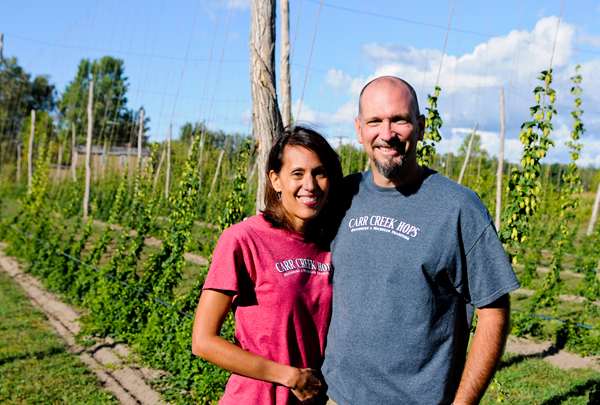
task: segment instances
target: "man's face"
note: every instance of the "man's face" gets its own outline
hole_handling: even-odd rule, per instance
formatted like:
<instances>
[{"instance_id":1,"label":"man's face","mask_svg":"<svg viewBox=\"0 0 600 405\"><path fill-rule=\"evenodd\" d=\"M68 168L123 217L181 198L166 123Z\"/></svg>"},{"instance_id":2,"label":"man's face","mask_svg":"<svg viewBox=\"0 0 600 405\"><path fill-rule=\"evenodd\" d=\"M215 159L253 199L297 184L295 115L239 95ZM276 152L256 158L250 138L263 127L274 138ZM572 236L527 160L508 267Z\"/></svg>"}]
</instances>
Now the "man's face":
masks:
<instances>
[{"instance_id":1,"label":"man's face","mask_svg":"<svg viewBox=\"0 0 600 405\"><path fill-rule=\"evenodd\" d=\"M397 180L408 167L412 169L417 166L416 155L417 142L423 138L424 122L424 117L411 110L411 93L404 83L391 80L380 80L369 85L365 90L362 97L360 117L356 118L355 123L359 143L363 144L366 152L371 160L376 184L390 186L393 180Z\"/></svg>"}]
</instances>

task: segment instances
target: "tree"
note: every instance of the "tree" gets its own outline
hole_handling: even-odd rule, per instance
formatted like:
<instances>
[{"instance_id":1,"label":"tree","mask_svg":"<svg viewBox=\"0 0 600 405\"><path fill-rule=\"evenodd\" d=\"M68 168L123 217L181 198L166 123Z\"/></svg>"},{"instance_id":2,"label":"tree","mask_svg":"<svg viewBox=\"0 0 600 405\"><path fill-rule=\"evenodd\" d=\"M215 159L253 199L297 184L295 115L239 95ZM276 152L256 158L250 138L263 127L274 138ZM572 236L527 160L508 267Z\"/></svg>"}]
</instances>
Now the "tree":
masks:
<instances>
[{"instance_id":1,"label":"tree","mask_svg":"<svg viewBox=\"0 0 600 405\"><path fill-rule=\"evenodd\" d=\"M127 77L124 76L124 61L110 56L105 56L92 62L88 59L82 59L78 67L78 71L75 77L67 86L60 102L60 111L70 124L75 122L79 145L84 142L87 125L86 105L90 82L94 80L94 93L93 120L94 136L93 143L98 144L108 141L112 144L121 145L128 143L135 136L138 125L136 121L139 110L128 110L126 106L127 102L126 94L128 89ZM146 118L144 122L144 126L150 119Z\"/></svg>"},{"instance_id":2,"label":"tree","mask_svg":"<svg viewBox=\"0 0 600 405\"><path fill-rule=\"evenodd\" d=\"M54 111L56 100L56 93L55 86L50 83L49 76L45 75L37 76L31 81L31 75L24 70L18 63L17 58L13 57L11 58L3 59L0 89L3 89L0 93L0 139L16 140L18 138L24 119L30 115L31 110L50 112Z\"/></svg>"}]
</instances>

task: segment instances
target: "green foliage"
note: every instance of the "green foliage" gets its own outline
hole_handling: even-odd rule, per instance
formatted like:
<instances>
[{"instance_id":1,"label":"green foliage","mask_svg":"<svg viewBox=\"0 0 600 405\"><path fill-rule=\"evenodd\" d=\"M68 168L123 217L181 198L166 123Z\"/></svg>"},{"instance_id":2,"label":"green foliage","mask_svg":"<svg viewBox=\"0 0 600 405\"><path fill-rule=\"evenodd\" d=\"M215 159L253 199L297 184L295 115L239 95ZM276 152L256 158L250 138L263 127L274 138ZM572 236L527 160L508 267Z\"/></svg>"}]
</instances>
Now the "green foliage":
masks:
<instances>
[{"instance_id":1,"label":"green foliage","mask_svg":"<svg viewBox=\"0 0 600 405\"><path fill-rule=\"evenodd\" d=\"M539 162L547 153L549 146L555 143L548 137L553 127L551 123L552 116L556 111L553 105L557 93L549 86L552 81L551 71L543 71L538 78L545 83L545 87L539 86L535 88L534 93L537 104L530 108L531 115L535 120L523 123L521 127L522 131L519 138L523 144L522 171L513 166L507 188L509 195L509 200L502 215L502 228L499 233L500 240L507 247L518 247L520 242L525 242L531 231L530 215L534 214L540 200L539 196L542 186L540 181L541 167ZM550 104L539 104L541 95L545 99L548 95ZM512 256L513 265L517 263L517 256Z\"/></svg>"},{"instance_id":2,"label":"green foliage","mask_svg":"<svg viewBox=\"0 0 600 405\"><path fill-rule=\"evenodd\" d=\"M222 231L235 224L243 219L245 202L247 198L246 187L246 180L247 164L252 140L248 137L241 151L238 162L237 172L235 176L231 192L225 204L225 211L219 222L219 230Z\"/></svg>"},{"instance_id":3,"label":"green foliage","mask_svg":"<svg viewBox=\"0 0 600 405\"><path fill-rule=\"evenodd\" d=\"M550 261L549 271L544 280L543 286L534 294L531 305L531 311L535 310L538 305L557 305L555 298L558 294L561 285L560 270L566 249L577 230L572 228L571 224L575 218L575 211L579 205L579 199L573 195L582 191L581 180L576 163L578 159L581 146L578 142L584 130L580 118L583 112L580 107L581 101L581 89L579 85L582 76L578 74L572 78L575 85L571 92L576 95L575 108L571 115L575 118L574 129L571 135L571 141L566 142L570 149L571 162L568 167L568 171L563 174L564 187L560 189L560 209L558 213L558 225L556 246ZM580 70L578 65L576 71Z\"/></svg>"},{"instance_id":4,"label":"green foliage","mask_svg":"<svg viewBox=\"0 0 600 405\"><path fill-rule=\"evenodd\" d=\"M41 75L34 78L21 67L15 57L3 58L0 79L0 89L2 89L2 97L0 97L0 134L6 139L18 141L23 121L30 115L31 110L35 109L37 113L52 111L55 105L56 93L54 86L47 75ZM7 162L6 158L14 159L13 156L1 156L2 162Z\"/></svg>"},{"instance_id":5,"label":"green foliage","mask_svg":"<svg viewBox=\"0 0 600 405\"><path fill-rule=\"evenodd\" d=\"M514 405L530 405L534 404L555 405L561 404L578 405L597 404L591 400L600 386L600 378L597 371L590 369L576 369L564 370L549 363L536 355L513 355L505 354L496 374L497 381L502 381L501 395L490 386L480 404L489 405L500 403L499 398L504 398L503 403Z\"/></svg>"},{"instance_id":6,"label":"green foliage","mask_svg":"<svg viewBox=\"0 0 600 405\"><path fill-rule=\"evenodd\" d=\"M110 56L105 56L97 60L82 59L79 64L76 76L70 81L62 95L59 105L60 110L67 120L63 129L65 133L62 137L70 135L71 123L75 123L78 144L84 144L87 131L87 107L90 83L94 80L93 135L95 144L100 144L101 140L110 139L114 145L122 145L129 142L131 134L136 130L138 121L138 113L126 109L128 84L127 79L124 75L124 61ZM149 117L145 117L144 126L150 121Z\"/></svg>"},{"instance_id":7,"label":"green foliage","mask_svg":"<svg viewBox=\"0 0 600 405\"><path fill-rule=\"evenodd\" d=\"M443 122L437 108L437 101L441 87L435 86L435 96L428 95L428 103L429 107L425 109L428 111L425 123L425 131L423 139L424 140L417 145L417 157L419 165L426 166L431 166L433 162L436 152L435 143L441 141L441 136L439 130L442 126ZM431 144L427 142L431 140Z\"/></svg>"}]
</instances>

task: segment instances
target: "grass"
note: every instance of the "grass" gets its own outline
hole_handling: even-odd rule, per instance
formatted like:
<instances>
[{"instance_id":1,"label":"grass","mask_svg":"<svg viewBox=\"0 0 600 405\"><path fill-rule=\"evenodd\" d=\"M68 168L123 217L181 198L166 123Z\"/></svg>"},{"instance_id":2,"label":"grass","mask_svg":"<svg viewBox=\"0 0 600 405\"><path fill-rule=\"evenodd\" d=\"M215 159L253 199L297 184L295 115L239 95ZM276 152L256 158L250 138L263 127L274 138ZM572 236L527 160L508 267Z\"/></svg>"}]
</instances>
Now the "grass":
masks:
<instances>
[{"instance_id":1,"label":"grass","mask_svg":"<svg viewBox=\"0 0 600 405\"><path fill-rule=\"evenodd\" d=\"M594 391L600 391L600 373L591 369L581 369L563 370L550 364L538 357L524 356L513 356L506 353L496 375L496 379L500 385L500 389L492 384L480 404L489 405L499 403L499 397L503 398L503 403L513 405L556 405L560 404L577 405L583 405L596 402L590 402L590 394Z\"/></svg>"},{"instance_id":2,"label":"grass","mask_svg":"<svg viewBox=\"0 0 600 405\"><path fill-rule=\"evenodd\" d=\"M0 376L0 404L34 404L38 405L49 404L118 404L111 394L101 389L101 383L78 357L66 352L66 344L60 337L53 333L43 314L31 307L23 292L4 274L0 272Z\"/></svg>"}]
</instances>

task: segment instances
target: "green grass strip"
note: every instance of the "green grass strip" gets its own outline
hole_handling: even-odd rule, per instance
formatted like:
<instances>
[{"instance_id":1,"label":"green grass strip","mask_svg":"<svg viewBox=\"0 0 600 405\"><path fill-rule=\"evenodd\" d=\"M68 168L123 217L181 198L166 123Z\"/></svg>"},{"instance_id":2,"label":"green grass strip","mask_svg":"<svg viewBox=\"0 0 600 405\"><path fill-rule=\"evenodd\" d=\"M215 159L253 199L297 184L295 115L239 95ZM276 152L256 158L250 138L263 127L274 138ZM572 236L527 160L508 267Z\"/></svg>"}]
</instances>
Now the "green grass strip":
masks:
<instances>
[{"instance_id":1,"label":"green grass strip","mask_svg":"<svg viewBox=\"0 0 600 405\"><path fill-rule=\"evenodd\" d=\"M117 404L118 402L111 394L101 388L101 383L79 358L65 351L68 344L53 332L44 315L38 310L32 307L21 289L12 283L11 279L0 272L0 377L0 404Z\"/></svg>"},{"instance_id":2,"label":"green grass strip","mask_svg":"<svg viewBox=\"0 0 600 405\"><path fill-rule=\"evenodd\" d=\"M481 403L483 405L490 405L499 403L519 405L557 405L561 404L578 405L596 404L595 400L600 398L600 373L592 369L578 369L564 370L554 366L538 357L528 356L516 356L505 354L496 376L499 386L492 383Z\"/></svg>"}]
</instances>

